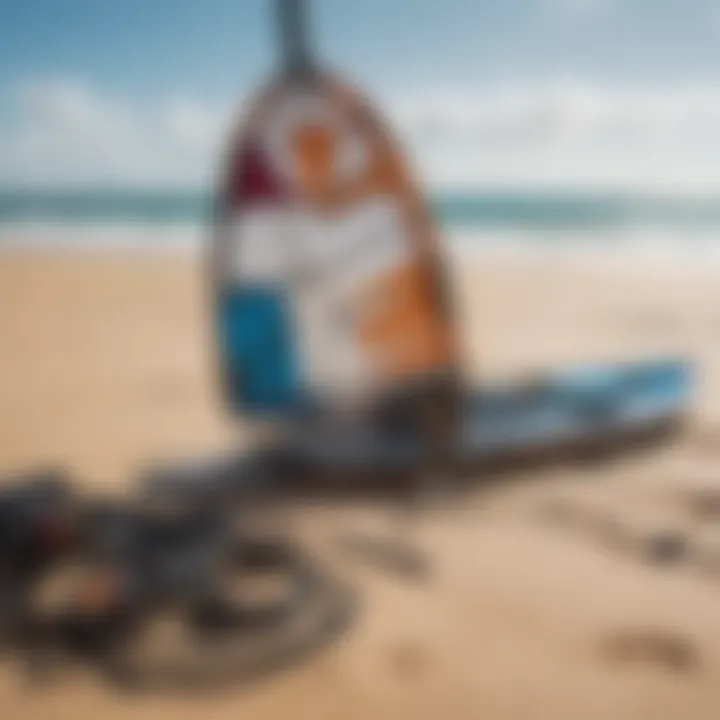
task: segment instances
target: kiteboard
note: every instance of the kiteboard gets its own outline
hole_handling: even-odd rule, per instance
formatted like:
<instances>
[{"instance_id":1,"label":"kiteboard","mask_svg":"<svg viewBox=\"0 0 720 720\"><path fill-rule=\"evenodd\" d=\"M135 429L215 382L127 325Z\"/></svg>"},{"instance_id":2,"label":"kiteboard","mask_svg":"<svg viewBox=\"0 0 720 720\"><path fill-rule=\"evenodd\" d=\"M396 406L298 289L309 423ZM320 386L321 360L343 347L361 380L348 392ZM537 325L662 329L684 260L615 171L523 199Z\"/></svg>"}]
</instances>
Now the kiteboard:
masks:
<instances>
[{"instance_id":1,"label":"kiteboard","mask_svg":"<svg viewBox=\"0 0 720 720\"><path fill-rule=\"evenodd\" d=\"M482 388L468 389L464 395L460 421L452 445L451 464L456 467L489 465L585 450L608 450L632 444L632 440L658 437L680 428L691 398L693 373L689 363L674 359L659 359L625 364L568 367L532 379L488 381ZM310 476L322 472L341 476L346 469L366 475L413 471L421 468L427 459L425 438L409 433L393 433L369 424L363 429L355 427L351 432L329 428L321 435L310 431L293 433L288 441L289 454Z\"/></svg>"},{"instance_id":2,"label":"kiteboard","mask_svg":"<svg viewBox=\"0 0 720 720\"><path fill-rule=\"evenodd\" d=\"M569 367L527 380L491 380L465 394L448 470L513 467L531 460L534 468L549 459L565 461L569 458L601 458L616 452L635 448L638 442L670 437L681 429L690 404L693 387L693 367L681 359L666 358L624 364ZM389 480L415 477L427 460L425 439L411 433L382 431L375 423L363 426L326 428L324 433L295 427L269 447L244 455L219 458L157 470L146 479L145 489L162 496L192 498L194 504L200 499L219 498L222 503L236 497L293 494L320 489L325 495L355 489L365 493L376 488L385 493L397 485Z\"/></svg>"},{"instance_id":3,"label":"kiteboard","mask_svg":"<svg viewBox=\"0 0 720 720\"><path fill-rule=\"evenodd\" d=\"M212 252L212 267L219 354L224 395L230 407L244 416L291 420L364 415L401 396L414 409L421 397L425 407L438 408L442 398L447 417L453 414L458 361L453 317L433 218L405 157L380 116L362 94L322 66L312 54L307 31L304 0L278 0L283 60L281 73L257 93L232 138L222 184Z\"/></svg>"}]
</instances>

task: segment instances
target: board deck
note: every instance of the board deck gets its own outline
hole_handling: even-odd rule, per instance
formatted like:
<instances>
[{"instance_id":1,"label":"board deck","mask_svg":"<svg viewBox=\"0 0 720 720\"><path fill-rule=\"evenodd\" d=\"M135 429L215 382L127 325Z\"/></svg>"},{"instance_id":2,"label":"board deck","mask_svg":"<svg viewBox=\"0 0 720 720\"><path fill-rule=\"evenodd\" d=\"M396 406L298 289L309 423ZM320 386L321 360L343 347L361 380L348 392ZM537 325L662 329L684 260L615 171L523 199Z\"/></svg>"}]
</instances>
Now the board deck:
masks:
<instances>
[{"instance_id":1,"label":"board deck","mask_svg":"<svg viewBox=\"0 0 720 720\"><path fill-rule=\"evenodd\" d=\"M456 439L454 456L460 465L488 462L502 458L525 457L534 453L617 442L665 425L681 417L689 404L692 372L688 364L673 359L622 365L569 368L527 381L490 383L465 394L460 430ZM368 467L378 471L407 468L424 462L424 444L422 439L355 428L348 433L297 434L289 440L295 454L317 470Z\"/></svg>"},{"instance_id":2,"label":"board deck","mask_svg":"<svg viewBox=\"0 0 720 720\"><path fill-rule=\"evenodd\" d=\"M497 463L502 465L573 450L607 449L660 433L676 425L689 409L693 386L693 368L683 360L662 359L643 362L562 369L531 380L496 382L465 392L463 420L450 464L457 469ZM238 494L286 492L292 494L317 487L341 494L350 488L391 487L394 478L416 475L426 461L426 448L422 438L381 432L375 427L362 431L356 426L349 431L327 428L323 433L294 431L276 445L248 456L222 459L156 474L150 484L163 493Z\"/></svg>"},{"instance_id":3,"label":"board deck","mask_svg":"<svg viewBox=\"0 0 720 720\"><path fill-rule=\"evenodd\" d=\"M464 456L480 458L502 453L509 454L550 447L590 443L622 438L680 417L688 405L691 389L691 369L685 362L667 360L608 367L597 366L559 371L531 383L498 385L477 392L469 398L459 453Z\"/></svg>"}]
</instances>

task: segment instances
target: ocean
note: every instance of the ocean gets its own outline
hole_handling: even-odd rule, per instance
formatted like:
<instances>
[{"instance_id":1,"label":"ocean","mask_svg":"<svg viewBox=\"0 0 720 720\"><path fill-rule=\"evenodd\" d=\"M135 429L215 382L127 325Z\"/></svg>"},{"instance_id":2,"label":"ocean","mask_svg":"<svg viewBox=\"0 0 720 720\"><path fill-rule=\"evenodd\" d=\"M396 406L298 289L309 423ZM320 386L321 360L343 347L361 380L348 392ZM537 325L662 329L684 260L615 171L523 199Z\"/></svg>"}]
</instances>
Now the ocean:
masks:
<instances>
[{"instance_id":1,"label":"ocean","mask_svg":"<svg viewBox=\"0 0 720 720\"><path fill-rule=\"evenodd\" d=\"M437 194L432 199L433 210L446 238L456 244L503 249L563 247L605 249L622 248L627 256L640 249L646 254L683 255L720 261L720 197L648 196L622 194L525 192L483 192L456 194ZM0 190L0 248L41 247L100 249L127 248L150 250L195 249L206 239L212 221L213 205L210 194L172 191L109 191L105 190L52 192Z\"/></svg>"}]
</instances>

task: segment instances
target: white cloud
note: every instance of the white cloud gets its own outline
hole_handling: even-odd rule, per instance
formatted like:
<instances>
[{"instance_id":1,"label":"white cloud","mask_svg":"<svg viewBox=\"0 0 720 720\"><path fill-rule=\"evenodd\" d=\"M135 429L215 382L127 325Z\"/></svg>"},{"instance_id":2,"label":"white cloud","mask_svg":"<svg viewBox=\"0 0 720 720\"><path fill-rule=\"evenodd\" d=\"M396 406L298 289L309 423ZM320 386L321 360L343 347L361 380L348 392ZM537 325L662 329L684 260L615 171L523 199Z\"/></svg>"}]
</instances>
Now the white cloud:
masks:
<instances>
[{"instance_id":1,"label":"white cloud","mask_svg":"<svg viewBox=\"0 0 720 720\"><path fill-rule=\"evenodd\" d=\"M426 181L436 187L552 185L698 191L720 191L720 83L703 85L613 86L568 79L551 82L486 84L469 90L429 89L410 95L392 97L383 103L413 153ZM11 95L0 139L0 184L47 186L84 185L169 186L200 187L212 180L231 119L231 103L210 105L192 97L163 99L147 104L130 102L92 90L79 82L45 81L21 86Z\"/></svg>"},{"instance_id":2,"label":"white cloud","mask_svg":"<svg viewBox=\"0 0 720 720\"><path fill-rule=\"evenodd\" d=\"M396 105L395 118L406 128L420 165L437 185L493 184L498 185L540 185L544 184L625 187L640 189L703 191L720 188L720 84L663 86L605 86L567 80L547 83L491 85L468 92L424 93Z\"/></svg>"},{"instance_id":3,"label":"white cloud","mask_svg":"<svg viewBox=\"0 0 720 720\"><path fill-rule=\"evenodd\" d=\"M12 111L8 128L0 139L0 182L7 184L43 185L69 184L80 185L202 185L210 180L230 113L227 107L210 107L198 101L171 99L143 106L100 94L79 83L59 79L22 85L11 94Z\"/></svg>"}]
</instances>

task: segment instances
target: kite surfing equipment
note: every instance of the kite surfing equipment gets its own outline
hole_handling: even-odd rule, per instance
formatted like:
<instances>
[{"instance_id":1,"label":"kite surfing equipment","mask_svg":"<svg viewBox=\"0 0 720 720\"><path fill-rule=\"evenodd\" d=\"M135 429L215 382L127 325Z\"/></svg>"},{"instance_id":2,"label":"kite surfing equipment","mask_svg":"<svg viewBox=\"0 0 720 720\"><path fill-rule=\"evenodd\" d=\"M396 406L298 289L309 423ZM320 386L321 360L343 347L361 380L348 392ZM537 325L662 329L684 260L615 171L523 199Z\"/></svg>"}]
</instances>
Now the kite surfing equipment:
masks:
<instances>
[{"instance_id":1,"label":"kite surfing equipment","mask_svg":"<svg viewBox=\"0 0 720 720\"><path fill-rule=\"evenodd\" d=\"M457 332L436 229L426 201L388 129L366 99L324 67L309 42L306 0L278 0L282 60L279 75L253 98L230 143L211 253L220 366L225 397L231 408L244 416L281 418L288 433L273 453L291 467L304 467L311 480L314 472L356 469L353 474L382 474L399 468L428 476L439 468L536 453L558 447L600 445L658 425L682 413L689 396L690 368L681 361L658 359L626 366L561 371L537 380L475 388L461 386Z\"/></svg>"},{"instance_id":2,"label":"kite surfing equipment","mask_svg":"<svg viewBox=\"0 0 720 720\"><path fill-rule=\"evenodd\" d=\"M607 452L635 447L639 442L668 436L681 428L693 391L693 370L685 361L670 358L645 362L565 368L530 380L497 380L464 395L459 433L453 438L448 470L512 467L529 460L536 463L545 458L603 457ZM157 470L146 477L145 491L161 497L185 498L191 504L232 502L232 498L291 497L318 489L326 496L348 495L378 491L385 494L403 488L402 479L411 479L423 472L427 459L424 439L408 431L391 432L373 423L350 428L326 426L324 433L294 428L266 449L240 455Z\"/></svg>"},{"instance_id":3,"label":"kite surfing equipment","mask_svg":"<svg viewBox=\"0 0 720 720\"><path fill-rule=\"evenodd\" d=\"M378 480L388 489L387 477L419 477L442 452L447 467L514 459L557 449L603 447L677 424L689 404L692 371L687 363L673 359L561 371L536 380L462 389L458 381L458 352L447 285L431 215L402 155L377 114L358 93L324 69L309 50L302 0L279 0L283 60L280 76L258 94L231 143L211 257L220 366L229 405L245 415L288 420L274 445L256 453L152 474L136 504L97 506L73 495L60 475L40 473L0 493L0 607L3 611L2 642L20 653L59 647L131 687L193 689L253 677L305 654L339 633L353 616L353 595L321 570L290 540L243 534L227 511L253 508L255 502L294 496L329 478L342 493L339 477ZM50 571L68 563L78 570L65 604L51 613L35 607L34 592ZM424 577L423 558L354 539L350 550ZM260 599L245 581L269 577L279 589ZM164 633L166 618L179 633Z\"/></svg>"},{"instance_id":4,"label":"kite surfing equipment","mask_svg":"<svg viewBox=\"0 0 720 720\"><path fill-rule=\"evenodd\" d=\"M220 365L225 397L232 409L247 416L307 422L319 418L364 417L385 407L404 410L393 411L395 424L401 415L434 436L439 428L451 424L456 413L458 358L452 312L433 219L405 158L373 106L353 88L323 67L310 49L305 0L280 0L278 4L282 57L281 74L255 95L230 144L221 191L211 258Z\"/></svg>"},{"instance_id":5,"label":"kite surfing equipment","mask_svg":"<svg viewBox=\"0 0 720 720\"><path fill-rule=\"evenodd\" d=\"M0 605L3 610L2 647L27 660L29 668L51 670L49 658L82 663L128 689L144 691L199 690L252 679L283 668L322 648L346 628L355 613L355 594L324 571L294 542L283 536L243 532L227 512L196 506L161 510L143 497L131 504L108 502L99 504L75 495L64 477L54 472L22 477L0 493ZM65 588L50 604L38 600L47 581L66 572ZM73 542L58 545L59 529Z\"/></svg>"}]
</instances>

